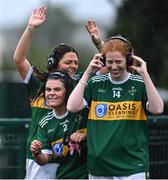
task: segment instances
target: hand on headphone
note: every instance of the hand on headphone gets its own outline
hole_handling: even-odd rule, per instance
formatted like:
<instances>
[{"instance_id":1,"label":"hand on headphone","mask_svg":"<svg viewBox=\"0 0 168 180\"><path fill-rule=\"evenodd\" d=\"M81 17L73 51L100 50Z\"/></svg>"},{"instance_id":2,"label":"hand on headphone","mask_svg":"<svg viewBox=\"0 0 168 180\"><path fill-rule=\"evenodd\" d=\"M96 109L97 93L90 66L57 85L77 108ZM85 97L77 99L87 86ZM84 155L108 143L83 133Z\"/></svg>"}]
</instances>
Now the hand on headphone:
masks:
<instances>
[{"instance_id":1,"label":"hand on headphone","mask_svg":"<svg viewBox=\"0 0 168 180\"><path fill-rule=\"evenodd\" d=\"M141 75L142 77L146 72L147 74L147 69L146 62L141 58L137 56L133 55L132 56L132 57L134 61L135 62L136 62L136 64L134 63L131 67L131 69L135 71Z\"/></svg>"},{"instance_id":2,"label":"hand on headphone","mask_svg":"<svg viewBox=\"0 0 168 180\"><path fill-rule=\"evenodd\" d=\"M103 58L101 53L97 53L99 54L95 54L95 55L89 64L89 65L86 70L87 74L93 74L100 70L104 65L102 61L100 60Z\"/></svg>"}]
</instances>

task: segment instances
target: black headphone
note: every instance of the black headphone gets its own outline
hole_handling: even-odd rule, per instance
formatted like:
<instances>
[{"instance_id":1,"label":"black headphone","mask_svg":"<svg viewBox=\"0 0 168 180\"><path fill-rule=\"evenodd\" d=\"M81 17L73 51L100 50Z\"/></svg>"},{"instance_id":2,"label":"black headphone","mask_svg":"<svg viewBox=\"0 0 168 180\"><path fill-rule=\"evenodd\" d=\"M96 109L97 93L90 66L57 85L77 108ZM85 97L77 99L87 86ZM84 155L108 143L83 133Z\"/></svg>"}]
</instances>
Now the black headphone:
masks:
<instances>
[{"instance_id":1,"label":"black headphone","mask_svg":"<svg viewBox=\"0 0 168 180\"><path fill-rule=\"evenodd\" d=\"M47 65L48 69L52 69L56 67L57 67L59 61L62 57L62 52L60 52L60 48L65 45L67 44L61 43L60 45L54 48L50 54L49 58L48 59Z\"/></svg>"},{"instance_id":2,"label":"black headphone","mask_svg":"<svg viewBox=\"0 0 168 180\"><path fill-rule=\"evenodd\" d=\"M113 36L107 39L105 42L107 42L111 40L118 39L124 42L128 45L128 49L129 53L127 55L126 60L126 64L129 66L133 65L133 60L132 55L133 49L131 45L130 41L129 41L125 38L120 35L116 35L118 36Z\"/></svg>"},{"instance_id":3,"label":"black headphone","mask_svg":"<svg viewBox=\"0 0 168 180\"><path fill-rule=\"evenodd\" d=\"M55 66L55 62L56 62L54 58L52 57L51 56L48 60L47 66L50 68L54 68Z\"/></svg>"},{"instance_id":4,"label":"black headphone","mask_svg":"<svg viewBox=\"0 0 168 180\"><path fill-rule=\"evenodd\" d=\"M61 59L62 59L65 54L69 52L73 52L77 54L78 57L78 54L76 50L69 44L65 43L61 43L56 47L54 48L50 54L49 59L48 57L47 67L49 71L49 72L55 70L57 67L60 60Z\"/></svg>"}]
</instances>

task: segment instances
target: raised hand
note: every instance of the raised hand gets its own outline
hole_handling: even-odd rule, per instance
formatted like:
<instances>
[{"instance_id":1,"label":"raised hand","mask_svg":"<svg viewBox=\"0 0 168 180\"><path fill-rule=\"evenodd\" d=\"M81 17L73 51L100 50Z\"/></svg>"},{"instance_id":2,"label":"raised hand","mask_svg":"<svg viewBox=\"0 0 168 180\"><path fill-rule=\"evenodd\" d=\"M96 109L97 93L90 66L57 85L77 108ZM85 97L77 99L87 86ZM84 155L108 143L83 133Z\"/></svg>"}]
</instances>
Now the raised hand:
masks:
<instances>
[{"instance_id":1,"label":"raised hand","mask_svg":"<svg viewBox=\"0 0 168 180\"><path fill-rule=\"evenodd\" d=\"M104 42L101 40L100 33L98 27L95 22L94 20L88 20L86 24L86 28L93 42L99 51L100 51Z\"/></svg>"},{"instance_id":2,"label":"raised hand","mask_svg":"<svg viewBox=\"0 0 168 180\"><path fill-rule=\"evenodd\" d=\"M43 6L34 10L33 11L30 17L29 16L28 27L33 29L36 28L45 22L46 18L46 15L47 7Z\"/></svg>"},{"instance_id":3,"label":"raised hand","mask_svg":"<svg viewBox=\"0 0 168 180\"><path fill-rule=\"evenodd\" d=\"M147 71L146 62L141 58L137 56L133 55L132 56L135 62L130 68L138 73L143 77L143 75L147 73Z\"/></svg>"},{"instance_id":4,"label":"raised hand","mask_svg":"<svg viewBox=\"0 0 168 180\"><path fill-rule=\"evenodd\" d=\"M103 58L101 53L97 53L99 54L95 54L93 58L90 62L86 70L85 69L85 73L89 75L90 77L90 75L95 73L104 67L104 65L102 61L100 60Z\"/></svg>"},{"instance_id":5,"label":"raised hand","mask_svg":"<svg viewBox=\"0 0 168 180\"><path fill-rule=\"evenodd\" d=\"M91 37L92 38L96 39L100 39L100 35L99 30L94 20L88 20L86 26L86 28L89 33Z\"/></svg>"}]
</instances>

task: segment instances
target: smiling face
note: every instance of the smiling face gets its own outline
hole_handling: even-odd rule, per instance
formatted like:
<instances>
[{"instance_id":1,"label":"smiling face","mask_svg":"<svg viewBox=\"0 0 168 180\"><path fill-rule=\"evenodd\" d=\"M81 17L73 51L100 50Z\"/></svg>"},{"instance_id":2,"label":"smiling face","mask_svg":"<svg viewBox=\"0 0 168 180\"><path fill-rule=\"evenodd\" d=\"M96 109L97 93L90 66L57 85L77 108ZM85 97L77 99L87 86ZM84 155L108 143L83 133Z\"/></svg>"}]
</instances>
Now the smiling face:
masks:
<instances>
[{"instance_id":1,"label":"smiling face","mask_svg":"<svg viewBox=\"0 0 168 180\"><path fill-rule=\"evenodd\" d=\"M128 75L127 67L127 63L126 63L128 59L126 61L126 58L131 51L130 46L127 42L128 41L124 41L121 39L117 38L115 39L111 39L104 44L102 52L105 55L106 59L106 65L111 75L112 80L119 81L124 80Z\"/></svg>"},{"instance_id":2,"label":"smiling face","mask_svg":"<svg viewBox=\"0 0 168 180\"><path fill-rule=\"evenodd\" d=\"M59 62L58 64L58 68L56 69L60 70L64 70L67 71L70 76L73 77L75 74L78 68L78 58L76 53L72 52L68 52L68 54L67 52Z\"/></svg>"},{"instance_id":3,"label":"smiling face","mask_svg":"<svg viewBox=\"0 0 168 180\"><path fill-rule=\"evenodd\" d=\"M126 59L122 54L121 52L117 51L113 51L106 53L106 65L111 75L112 80L119 81L123 80L127 77L128 73L126 67Z\"/></svg>"},{"instance_id":4,"label":"smiling face","mask_svg":"<svg viewBox=\"0 0 168 180\"><path fill-rule=\"evenodd\" d=\"M50 79L46 82L45 91L45 98L48 103L49 107L53 108L55 109L59 107L60 108L64 108L66 107L65 103L65 99L66 91L65 87L63 83L60 79Z\"/></svg>"}]
</instances>

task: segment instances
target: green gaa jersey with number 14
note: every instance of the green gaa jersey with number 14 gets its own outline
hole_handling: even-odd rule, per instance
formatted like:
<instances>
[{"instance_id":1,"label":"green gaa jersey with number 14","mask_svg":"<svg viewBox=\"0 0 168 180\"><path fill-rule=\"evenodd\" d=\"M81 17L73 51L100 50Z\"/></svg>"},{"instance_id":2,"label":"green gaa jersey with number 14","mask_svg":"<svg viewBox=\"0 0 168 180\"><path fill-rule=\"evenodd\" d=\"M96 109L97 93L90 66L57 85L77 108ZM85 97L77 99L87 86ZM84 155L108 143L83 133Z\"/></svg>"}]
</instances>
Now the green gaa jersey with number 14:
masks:
<instances>
[{"instance_id":1,"label":"green gaa jersey with number 14","mask_svg":"<svg viewBox=\"0 0 168 180\"><path fill-rule=\"evenodd\" d=\"M141 77L138 75L129 74L127 78L123 82L117 81L112 81L109 73L105 75L97 76L92 77L88 83L88 85L85 90L85 95L84 97L88 104L90 108L88 118L87 135L88 157L87 161L89 173L96 176L125 176L148 171L149 158L148 153L148 141L147 118L145 114L145 110L147 101L146 91L144 83Z\"/></svg>"}]
</instances>

